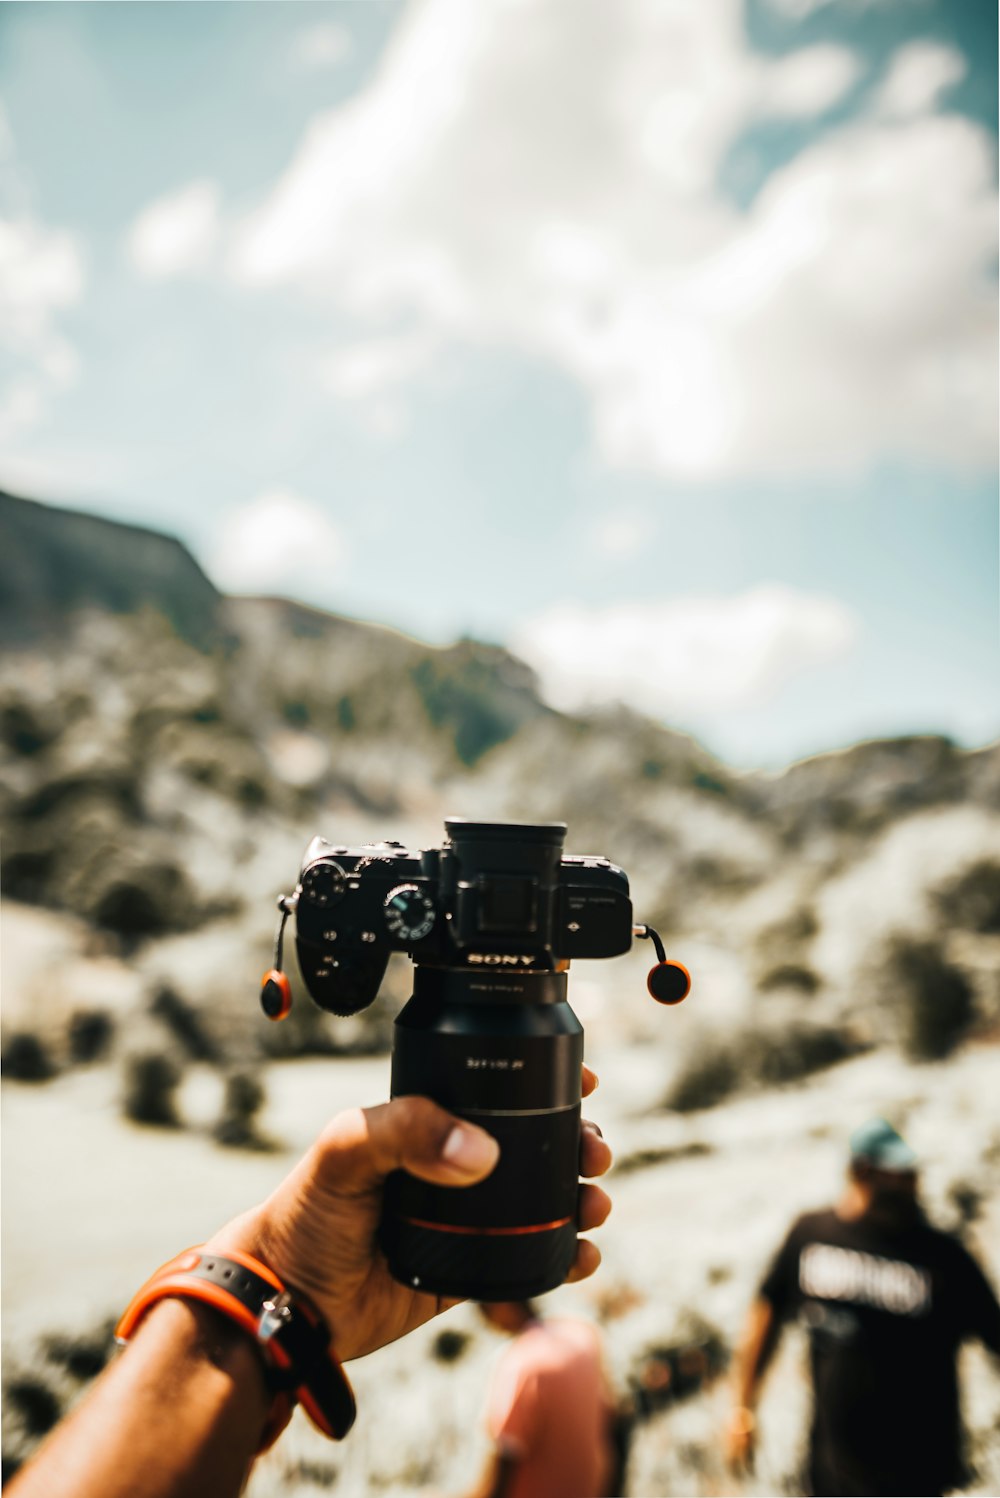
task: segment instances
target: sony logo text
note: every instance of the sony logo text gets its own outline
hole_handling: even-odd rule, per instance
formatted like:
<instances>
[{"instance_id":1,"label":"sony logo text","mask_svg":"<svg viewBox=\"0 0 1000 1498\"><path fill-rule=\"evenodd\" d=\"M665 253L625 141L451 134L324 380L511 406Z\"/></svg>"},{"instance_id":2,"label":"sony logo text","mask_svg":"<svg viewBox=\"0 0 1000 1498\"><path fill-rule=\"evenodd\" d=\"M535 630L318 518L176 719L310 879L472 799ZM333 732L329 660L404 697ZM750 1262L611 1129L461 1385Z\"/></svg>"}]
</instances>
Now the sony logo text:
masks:
<instances>
[{"instance_id":1,"label":"sony logo text","mask_svg":"<svg viewBox=\"0 0 1000 1498\"><path fill-rule=\"evenodd\" d=\"M531 967L536 959L530 955L501 954L491 953L469 953L467 959L470 965L483 965L499 967L513 967L518 968Z\"/></svg>"}]
</instances>

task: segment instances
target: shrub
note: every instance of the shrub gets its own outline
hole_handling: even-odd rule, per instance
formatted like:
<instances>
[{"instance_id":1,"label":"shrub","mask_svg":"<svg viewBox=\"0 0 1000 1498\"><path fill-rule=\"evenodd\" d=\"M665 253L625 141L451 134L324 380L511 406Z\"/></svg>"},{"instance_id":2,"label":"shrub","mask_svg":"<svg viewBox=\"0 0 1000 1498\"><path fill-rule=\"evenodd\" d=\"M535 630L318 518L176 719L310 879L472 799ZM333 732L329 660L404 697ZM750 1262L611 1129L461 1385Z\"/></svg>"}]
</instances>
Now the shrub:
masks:
<instances>
[{"instance_id":1,"label":"shrub","mask_svg":"<svg viewBox=\"0 0 1000 1498\"><path fill-rule=\"evenodd\" d=\"M180 867L164 862L147 865L128 872L112 873L106 883L94 890L92 907L86 912L97 926L125 937L143 939L186 928L192 923L193 899L186 875Z\"/></svg>"},{"instance_id":2,"label":"shrub","mask_svg":"<svg viewBox=\"0 0 1000 1498\"><path fill-rule=\"evenodd\" d=\"M634 1151L615 1161L615 1173L617 1177L637 1171L673 1163L679 1160L708 1155L712 1153L712 1146L702 1141L696 1140L686 1144L656 1148L645 1148Z\"/></svg>"},{"instance_id":3,"label":"shrub","mask_svg":"<svg viewBox=\"0 0 1000 1498\"><path fill-rule=\"evenodd\" d=\"M0 859L0 890L9 897L31 904L43 903L55 862L54 851L50 848L29 847L6 850Z\"/></svg>"},{"instance_id":4,"label":"shrub","mask_svg":"<svg viewBox=\"0 0 1000 1498\"><path fill-rule=\"evenodd\" d=\"M738 1091L791 1082L837 1063L855 1052L858 1046L840 1030L827 1026L787 1023L766 1027L751 1027L723 1036L705 1035L691 1052L672 1083L663 1105L679 1113L713 1107Z\"/></svg>"},{"instance_id":5,"label":"shrub","mask_svg":"<svg viewBox=\"0 0 1000 1498\"><path fill-rule=\"evenodd\" d=\"M784 963L765 972L758 981L758 989L762 992L769 992L779 989L793 989L804 995L814 995L820 986L820 979L812 969L795 963Z\"/></svg>"},{"instance_id":6,"label":"shrub","mask_svg":"<svg viewBox=\"0 0 1000 1498\"><path fill-rule=\"evenodd\" d=\"M686 1310L681 1313L673 1336L667 1341L644 1347L633 1364L628 1380L632 1407L639 1422L647 1419L669 1405L676 1404L696 1395L713 1382L729 1363L730 1347L722 1331L693 1311Z\"/></svg>"},{"instance_id":7,"label":"shrub","mask_svg":"<svg viewBox=\"0 0 1000 1498\"><path fill-rule=\"evenodd\" d=\"M44 1041L36 1033L18 1030L5 1039L0 1054L0 1066L7 1077L24 1082L42 1082L51 1079L56 1073L57 1069Z\"/></svg>"},{"instance_id":8,"label":"shrub","mask_svg":"<svg viewBox=\"0 0 1000 1498\"><path fill-rule=\"evenodd\" d=\"M180 1069L171 1058L159 1052L142 1052L130 1055L126 1060L123 1110L127 1119L146 1125L164 1127L177 1127L179 1123L174 1096L181 1077Z\"/></svg>"},{"instance_id":9,"label":"shrub","mask_svg":"<svg viewBox=\"0 0 1000 1498\"><path fill-rule=\"evenodd\" d=\"M951 1053L968 1027L973 1015L973 998L971 986L961 971L946 960L939 942L898 934L888 940L871 976L894 1013L899 1042L906 1055L916 1060L938 1060Z\"/></svg>"},{"instance_id":10,"label":"shrub","mask_svg":"<svg viewBox=\"0 0 1000 1498\"><path fill-rule=\"evenodd\" d=\"M984 1203L982 1190L977 1184L965 1179L959 1179L951 1184L948 1194L948 1201L961 1227L969 1226L981 1217Z\"/></svg>"},{"instance_id":11,"label":"shrub","mask_svg":"<svg viewBox=\"0 0 1000 1498\"><path fill-rule=\"evenodd\" d=\"M18 1416L27 1434L36 1437L46 1434L56 1424L62 1412L59 1399L55 1392L40 1379L29 1375L23 1375L9 1381L4 1388L5 1402Z\"/></svg>"},{"instance_id":12,"label":"shrub","mask_svg":"<svg viewBox=\"0 0 1000 1498\"><path fill-rule=\"evenodd\" d=\"M220 1059L219 1048L207 1032L197 1011L168 986L162 986L156 991L150 1006L151 1012L167 1026L171 1033L178 1041L191 1060L216 1064Z\"/></svg>"},{"instance_id":13,"label":"shrub","mask_svg":"<svg viewBox=\"0 0 1000 1498\"><path fill-rule=\"evenodd\" d=\"M853 1052L854 1048L842 1032L832 1027L786 1024L778 1031L754 1033L748 1040L744 1054L752 1080L763 1085L773 1085L803 1077L841 1061Z\"/></svg>"},{"instance_id":14,"label":"shrub","mask_svg":"<svg viewBox=\"0 0 1000 1498\"><path fill-rule=\"evenodd\" d=\"M282 705L282 715L284 719L291 727L300 729L308 726L311 718L310 710L308 704L301 700L295 699L285 701Z\"/></svg>"},{"instance_id":15,"label":"shrub","mask_svg":"<svg viewBox=\"0 0 1000 1498\"><path fill-rule=\"evenodd\" d=\"M213 1132L216 1142L232 1148L266 1149L271 1146L257 1130L255 1119L266 1098L264 1086L256 1075L245 1071L230 1073L226 1080L222 1112Z\"/></svg>"},{"instance_id":16,"label":"shrub","mask_svg":"<svg viewBox=\"0 0 1000 1498\"><path fill-rule=\"evenodd\" d=\"M52 725L46 722L35 706L26 702L15 701L4 704L0 712L0 740L17 754L23 756L32 756L48 746L55 737Z\"/></svg>"},{"instance_id":17,"label":"shrub","mask_svg":"<svg viewBox=\"0 0 1000 1498\"><path fill-rule=\"evenodd\" d=\"M933 891L932 898L942 918L949 926L981 934L1000 934L1000 862L984 858L973 863L954 879L944 882Z\"/></svg>"},{"instance_id":18,"label":"shrub","mask_svg":"<svg viewBox=\"0 0 1000 1498\"><path fill-rule=\"evenodd\" d=\"M689 1057L674 1081L665 1100L665 1106L675 1111L686 1112L713 1107L736 1090L740 1082L740 1070L731 1044L723 1039L707 1037Z\"/></svg>"},{"instance_id":19,"label":"shrub","mask_svg":"<svg viewBox=\"0 0 1000 1498\"><path fill-rule=\"evenodd\" d=\"M285 1491L298 1493L303 1485L319 1488L330 1488L336 1485L339 1470L332 1464L300 1458L293 1463L286 1465L283 1476L286 1484Z\"/></svg>"},{"instance_id":20,"label":"shrub","mask_svg":"<svg viewBox=\"0 0 1000 1498\"><path fill-rule=\"evenodd\" d=\"M467 1333L453 1329L447 1329L440 1332L434 1340L431 1347L431 1354L434 1359L445 1364L452 1363L460 1359L466 1350L471 1339Z\"/></svg>"},{"instance_id":21,"label":"shrub","mask_svg":"<svg viewBox=\"0 0 1000 1498\"><path fill-rule=\"evenodd\" d=\"M110 1048L114 1027L111 1016L104 1010L76 1010L71 1017L68 1030L68 1040L70 1055L74 1063L85 1064L98 1060L105 1056Z\"/></svg>"},{"instance_id":22,"label":"shrub","mask_svg":"<svg viewBox=\"0 0 1000 1498\"><path fill-rule=\"evenodd\" d=\"M115 1323L109 1322L92 1333L73 1336L56 1333L45 1338L42 1345L44 1353L49 1361L64 1368L75 1379L81 1382L90 1381L102 1371L109 1359L114 1346L113 1332Z\"/></svg>"},{"instance_id":23,"label":"shrub","mask_svg":"<svg viewBox=\"0 0 1000 1498\"><path fill-rule=\"evenodd\" d=\"M496 688L496 673L489 663L476 658L474 647L458 646L448 653L435 656L429 654L412 668L411 675L429 720L433 726L451 731L457 756L466 766L472 766L491 748L507 740L516 730L518 723L509 703L502 699Z\"/></svg>"}]
</instances>

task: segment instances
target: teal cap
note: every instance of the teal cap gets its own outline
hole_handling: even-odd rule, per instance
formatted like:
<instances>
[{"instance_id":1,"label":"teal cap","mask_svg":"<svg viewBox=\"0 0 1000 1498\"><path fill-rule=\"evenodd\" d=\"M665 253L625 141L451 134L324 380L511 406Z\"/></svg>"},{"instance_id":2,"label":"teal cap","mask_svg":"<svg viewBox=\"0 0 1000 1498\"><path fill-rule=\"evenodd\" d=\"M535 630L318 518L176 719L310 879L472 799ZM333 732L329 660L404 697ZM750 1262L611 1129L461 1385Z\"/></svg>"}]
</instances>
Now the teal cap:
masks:
<instances>
[{"instance_id":1,"label":"teal cap","mask_svg":"<svg viewBox=\"0 0 1000 1498\"><path fill-rule=\"evenodd\" d=\"M852 1161L865 1161L878 1170L902 1172L912 1172L918 1168L918 1156L889 1122L880 1117L874 1117L853 1132L850 1137L850 1153Z\"/></svg>"}]
</instances>

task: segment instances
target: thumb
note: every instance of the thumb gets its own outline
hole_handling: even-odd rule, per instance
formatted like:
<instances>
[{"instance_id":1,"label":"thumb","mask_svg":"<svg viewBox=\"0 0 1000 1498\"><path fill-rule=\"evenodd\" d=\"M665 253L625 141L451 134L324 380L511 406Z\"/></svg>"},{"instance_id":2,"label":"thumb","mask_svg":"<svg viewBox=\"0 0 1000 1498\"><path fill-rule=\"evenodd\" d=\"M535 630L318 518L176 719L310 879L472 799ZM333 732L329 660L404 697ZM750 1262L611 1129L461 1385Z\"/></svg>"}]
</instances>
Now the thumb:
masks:
<instances>
[{"instance_id":1,"label":"thumb","mask_svg":"<svg viewBox=\"0 0 1000 1498\"><path fill-rule=\"evenodd\" d=\"M391 1171L399 1169L433 1184L461 1186L476 1183L490 1174L499 1159L499 1145L491 1134L466 1120L461 1120L425 1097L407 1096L373 1108L351 1110L336 1117L321 1138L322 1173L331 1187L359 1191L377 1188Z\"/></svg>"}]
</instances>

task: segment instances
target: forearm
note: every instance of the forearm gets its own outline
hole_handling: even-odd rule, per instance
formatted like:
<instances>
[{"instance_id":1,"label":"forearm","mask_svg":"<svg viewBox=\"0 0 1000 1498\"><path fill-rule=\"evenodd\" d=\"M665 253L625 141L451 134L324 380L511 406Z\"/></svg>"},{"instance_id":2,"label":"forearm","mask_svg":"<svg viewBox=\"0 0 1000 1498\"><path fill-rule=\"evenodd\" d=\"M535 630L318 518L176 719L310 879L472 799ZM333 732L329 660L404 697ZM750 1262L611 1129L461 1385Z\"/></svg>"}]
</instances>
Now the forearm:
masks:
<instances>
[{"instance_id":1,"label":"forearm","mask_svg":"<svg viewBox=\"0 0 1000 1498\"><path fill-rule=\"evenodd\" d=\"M734 1394L736 1406L752 1410L755 1406L763 1378L777 1343L779 1328L778 1320L770 1303L759 1297L752 1306L746 1329L734 1361Z\"/></svg>"},{"instance_id":2,"label":"forearm","mask_svg":"<svg viewBox=\"0 0 1000 1498\"><path fill-rule=\"evenodd\" d=\"M103 1374L85 1400L50 1438L9 1487L12 1498L202 1498L228 1498L241 1492L260 1441L270 1405L259 1357L249 1338L208 1308L181 1299L168 1299L153 1307L124 1353Z\"/></svg>"}]
</instances>

